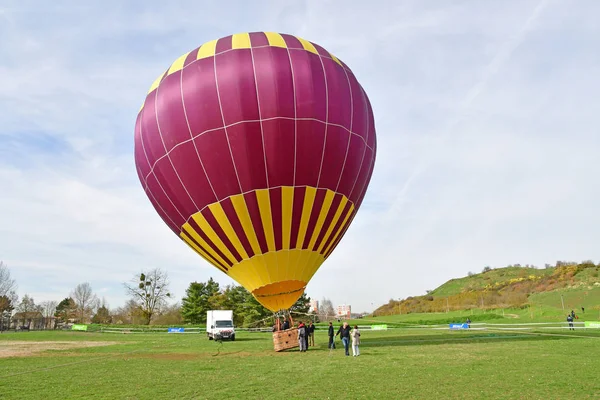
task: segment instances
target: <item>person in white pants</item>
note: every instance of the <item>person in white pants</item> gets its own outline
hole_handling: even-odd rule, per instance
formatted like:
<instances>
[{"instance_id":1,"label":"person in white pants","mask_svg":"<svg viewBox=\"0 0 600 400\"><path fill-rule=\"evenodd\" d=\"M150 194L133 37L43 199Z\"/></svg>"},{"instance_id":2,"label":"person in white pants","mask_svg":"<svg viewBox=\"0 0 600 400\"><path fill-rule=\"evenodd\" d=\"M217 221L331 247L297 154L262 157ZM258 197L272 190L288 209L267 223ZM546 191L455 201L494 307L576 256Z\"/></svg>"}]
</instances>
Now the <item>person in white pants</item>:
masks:
<instances>
[{"instance_id":1,"label":"person in white pants","mask_svg":"<svg viewBox=\"0 0 600 400\"><path fill-rule=\"evenodd\" d=\"M354 328L351 333L352 345L353 356L355 357L360 355L359 345L360 343L360 332L357 325L355 325Z\"/></svg>"}]
</instances>

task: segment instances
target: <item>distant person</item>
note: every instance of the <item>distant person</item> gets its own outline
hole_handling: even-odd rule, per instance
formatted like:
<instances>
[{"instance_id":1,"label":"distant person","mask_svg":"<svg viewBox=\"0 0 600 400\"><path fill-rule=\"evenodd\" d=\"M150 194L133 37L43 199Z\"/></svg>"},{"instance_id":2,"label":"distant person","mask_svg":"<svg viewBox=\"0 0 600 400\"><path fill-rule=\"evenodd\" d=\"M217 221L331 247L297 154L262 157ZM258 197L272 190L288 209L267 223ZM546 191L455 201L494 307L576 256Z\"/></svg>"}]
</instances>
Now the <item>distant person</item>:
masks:
<instances>
[{"instance_id":1,"label":"distant person","mask_svg":"<svg viewBox=\"0 0 600 400\"><path fill-rule=\"evenodd\" d=\"M581 308L583 314L585 311L585 310L583 306Z\"/></svg>"},{"instance_id":2,"label":"distant person","mask_svg":"<svg viewBox=\"0 0 600 400\"><path fill-rule=\"evenodd\" d=\"M575 313L573 309L571 312L572 319L573 318L575 318Z\"/></svg>"},{"instance_id":3,"label":"distant person","mask_svg":"<svg viewBox=\"0 0 600 400\"><path fill-rule=\"evenodd\" d=\"M469 317L468 316L466 321L468 328L470 328L471 321Z\"/></svg>"},{"instance_id":4,"label":"distant person","mask_svg":"<svg viewBox=\"0 0 600 400\"><path fill-rule=\"evenodd\" d=\"M346 356L349 356L349 351L350 333L350 329L351 329L348 323L344 322L342 326L337 330L336 336L336 338L339 333L341 339L344 346Z\"/></svg>"},{"instance_id":5,"label":"distant person","mask_svg":"<svg viewBox=\"0 0 600 400\"><path fill-rule=\"evenodd\" d=\"M315 346L314 339L315 327L312 321L311 321L308 327L308 332L309 346Z\"/></svg>"},{"instance_id":6,"label":"distant person","mask_svg":"<svg viewBox=\"0 0 600 400\"><path fill-rule=\"evenodd\" d=\"M360 341L360 332L357 325L355 325L353 330L351 332L352 346L353 356L356 357L360 355L359 347Z\"/></svg>"},{"instance_id":7,"label":"distant person","mask_svg":"<svg viewBox=\"0 0 600 400\"><path fill-rule=\"evenodd\" d=\"M568 324L569 326L569 330L574 330L573 318L572 314L568 314L567 317Z\"/></svg>"},{"instance_id":8,"label":"distant person","mask_svg":"<svg viewBox=\"0 0 600 400\"><path fill-rule=\"evenodd\" d=\"M304 322L300 321L298 327L298 338L299 348L300 352L306 352L306 326L302 323Z\"/></svg>"},{"instance_id":9,"label":"distant person","mask_svg":"<svg viewBox=\"0 0 600 400\"><path fill-rule=\"evenodd\" d=\"M335 349L334 334L334 329L332 323L333 322L329 322L328 333L329 340L328 347L328 348L332 349Z\"/></svg>"},{"instance_id":10,"label":"distant person","mask_svg":"<svg viewBox=\"0 0 600 400\"><path fill-rule=\"evenodd\" d=\"M286 330L290 328L289 321L286 319L285 318L283 325L283 330Z\"/></svg>"}]
</instances>

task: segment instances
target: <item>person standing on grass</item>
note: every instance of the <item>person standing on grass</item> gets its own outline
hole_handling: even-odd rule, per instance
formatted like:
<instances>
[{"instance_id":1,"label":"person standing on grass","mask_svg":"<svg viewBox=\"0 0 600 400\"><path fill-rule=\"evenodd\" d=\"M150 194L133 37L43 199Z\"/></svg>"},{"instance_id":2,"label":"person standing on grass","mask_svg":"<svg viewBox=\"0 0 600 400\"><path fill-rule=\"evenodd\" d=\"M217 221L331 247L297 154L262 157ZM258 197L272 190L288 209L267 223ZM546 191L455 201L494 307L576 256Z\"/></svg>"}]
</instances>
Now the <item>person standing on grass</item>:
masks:
<instances>
[{"instance_id":1,"label":"person standing on grass","mask_svg":"<svg viewBox=\"0 0 600 400\"><path fill-rule=\"evenodd\" d=\"M344 346L346 356L349 356L349 352L350 332L351 328L347 322L344 322L342 326L341 326L336 334L336 338L339 333L341 339Z\"/></svg>"},{"instance_id":2,"label":"person standing on grass","mask_svg":"<svg viewBox=\"0 0 600 400\"><path fill-rule=\"evenodd\" d=\"M353 330L351 331L352 345L353 356L356 357L360 355L359 347L360 341L360 332L357 325L355 325Z\"/></svg>"},{"instance_id":3,"label":"person standing on grass","mask_svg":"<svg viewBox=\"0 0 600 400\"><path fill-rule=\"evenodd\" d=\"M308 331L309 345L315 347L314 338L315 327L312 321L311 321L308 327Z\"/></svg>"},{"instance_id":4,"label":"person standing on grass","mask_svg":"<svg viewBox=\"0 0 600 400\"><path fill-rule=\"evenodd\" d=\"M329 339L328 348L333 349L335 349L334 334L334 329L332 323L333 322L329 322L328 333Z\"/></svg>"},{"instance_id":5,"label":"person standing on grass","mask_svg":"<svg viewBox=\"0 0 600 400\"><path fill-rule=\"evenodd\" d=\"M573 318L572 314L568 314L567 317L568 324L569 326L569 330L574 330Z\"/></svg>"},{"instance_id":6,"label":"person standing on grass","mask_svg":"<svg viewBox=\"0 0 600 400\"><path fill-rule=\"evenodd\" d=\"M304 339L304 351L308 350L308 337L310 334L310 329L308 325L305 325L304 329L306 333L305 332Z\"/></svg>"},{"instance_id":7,"label":"person standing on grass","mask_svg":"<svg viewBox=\"0 0 600 400\"><path fill-rule=\"evenodd\" d=\"M302 323L304 322L300 321L298 327L298 338L299 348L300 352L305 352L306 350L306 326Z\"/></svg>"}]
</instances>

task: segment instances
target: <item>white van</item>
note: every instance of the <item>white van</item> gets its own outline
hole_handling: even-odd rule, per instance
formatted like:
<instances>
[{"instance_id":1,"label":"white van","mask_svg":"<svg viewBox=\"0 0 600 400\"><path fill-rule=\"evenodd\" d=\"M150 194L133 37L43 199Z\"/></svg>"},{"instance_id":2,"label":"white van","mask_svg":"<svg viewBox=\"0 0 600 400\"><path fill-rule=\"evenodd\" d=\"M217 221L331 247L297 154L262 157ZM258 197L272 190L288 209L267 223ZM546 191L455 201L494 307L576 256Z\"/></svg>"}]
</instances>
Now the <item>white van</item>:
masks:
<instances>
[{"instance_id":1,"label":"white van","mask_svg":"<svg viewBox=\"0 0 600 400\"><path fill-rule=\"evenodd\" d=\"M209 340L214 340L215 338L225 340L235 340L235 331L233 323L233 310L209 310L207 313L207 321L206 330Z\"/></svg>"}]
</instances>

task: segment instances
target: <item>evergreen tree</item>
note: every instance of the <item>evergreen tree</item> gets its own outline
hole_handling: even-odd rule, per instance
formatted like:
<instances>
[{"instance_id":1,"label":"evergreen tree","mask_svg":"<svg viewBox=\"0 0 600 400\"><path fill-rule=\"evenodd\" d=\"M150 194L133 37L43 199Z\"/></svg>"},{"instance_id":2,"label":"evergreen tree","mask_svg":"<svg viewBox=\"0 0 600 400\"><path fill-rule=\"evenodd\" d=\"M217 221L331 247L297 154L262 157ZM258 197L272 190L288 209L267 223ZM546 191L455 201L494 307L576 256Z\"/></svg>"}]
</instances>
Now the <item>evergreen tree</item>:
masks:
<instances>
[{"instance_id":1,"label":"evergreen tree","mask_svg":"<svg viewBox=\"0 0 600 400\"><path fill-rule=\"evenodd\" d=\"M185 322L194 324L205 323L206 321L206 312L212 308L213 304L218 302L219 288L219 284L212 279L212 276L207 283L192 282L186 291L186 295L182 300L181 314Z\"/></svg>"},{"instance_id":2,"label":"evergreen tree","mask_svg":"<svg viewBox=\"0 0 600 400\"><path fill-rule=\"evenodd\" d=\"M290 309L290 312L294 313L303 314L308 314L308 313L310 309L310 300L311 300L306 293L303 293L300 297L296 302Z\"/></svg>"},{"instance_id":3,"label":"evergreen tree","mask_svg":"<svg viewBox=\"0 0 600 400\"><path fill-rule=\"evenodd\" d=\"M92 323L99 324L108 324L112 322L112 319L108 309L105 305L101 305L98 309L96 313L92 318Z\"/></svg>"},{"instance_id":4,"label":"evergreen tree","mask_svg":"<svg viewBox=\"0 0 600 400\"><path fill-rule=\"evenodd\" d=\"M67 297L60 302L56 307L55 316L56 317L63 322L67 322L70 319L74 318L76 315L77 306L75 302L71 297Z\"/></svg>"}]
</instances>

